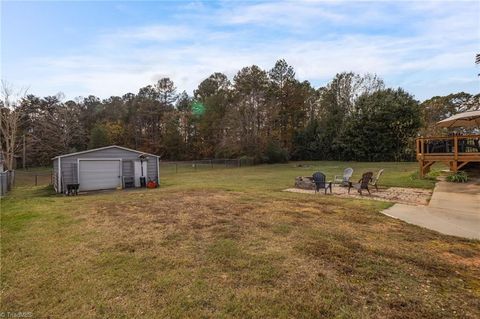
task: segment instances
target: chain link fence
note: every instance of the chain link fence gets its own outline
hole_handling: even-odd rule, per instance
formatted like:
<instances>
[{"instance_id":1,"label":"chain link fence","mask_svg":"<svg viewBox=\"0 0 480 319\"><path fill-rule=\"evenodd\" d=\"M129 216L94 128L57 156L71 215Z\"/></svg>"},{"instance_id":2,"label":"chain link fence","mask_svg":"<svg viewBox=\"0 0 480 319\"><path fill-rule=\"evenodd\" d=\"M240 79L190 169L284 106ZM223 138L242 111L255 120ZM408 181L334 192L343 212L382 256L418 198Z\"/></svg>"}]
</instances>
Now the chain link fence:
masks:
<instances>
[{"instance_id":1,"label":"chain link fence","mask_svg":"<svg viewBox=\"0 0 480 319\"><path fill-rule=\"evenodd\" d=\"M238 159L209 159L205 160L183 161L160 161L160 175L167 175L171 174L188 172L205 171L214 169L218 169L237 168L256 165L252 158L240 158Z\"/></svg>"},{"instance_id":2,"label":"chain link fence","mask_svg":"<svg viewBox=\"0 0 480 319\"><path fill-rule=\"evenodd\" d=\"M214 169L227 169L238 168L256 165L255 161L251 158L241 158L237 159L212 159L188 161L160 161L160 175L165 175L188 172L206 171ZM40 170L15 170L15 181L13 186L17 187L28 186L47 186L53 184L53 172L50 167Z\"/></svg>"},{"instance_id":3,"label":"chain link fence","mask_svg":"<svg viewBox=\"0 0 480 319\"><path fill-rule=\"evenodd\" d=\"M53 177L53 172L50 170L39 171L17 170L15 177L15 186L45 186L52 185Z\"/></svg>"}]
</instances>

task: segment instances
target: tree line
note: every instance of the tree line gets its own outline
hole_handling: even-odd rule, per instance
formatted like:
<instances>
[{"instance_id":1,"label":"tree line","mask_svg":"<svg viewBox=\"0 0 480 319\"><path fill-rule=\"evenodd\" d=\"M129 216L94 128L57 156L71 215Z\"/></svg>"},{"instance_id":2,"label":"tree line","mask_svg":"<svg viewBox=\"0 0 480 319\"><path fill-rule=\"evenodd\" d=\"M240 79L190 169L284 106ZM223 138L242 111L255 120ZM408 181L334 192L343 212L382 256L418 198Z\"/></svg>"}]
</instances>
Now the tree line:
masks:
<instances>
[{"instance_id":1,"label":"tree line","mask_svg":"<svg viewBox=\"0 0 480 319\"><path fill-rule=\"evenodd\" d=\"M28 94L14 101L4 94L0 105L2 118L1 145L5 157L19 153L25 136L27 166L50 165L52 156L114 144L160 155L162 159L179 160L250 157L259 162L271 163L291 160L330 160L395 161L414 159L414 138L420 133L431 132L432 123L454 113L468 109L478 109L479 95L473 96L464 92L442 97L434 97L420 104L411 94L400 88L387 88L383 80L376 75L345 72L337 74L325 87L315 88L307 81L298 81L294 69L284 60L278 60L270 71L254 65L242 68L231 80L223 73L214 73L200 83L191 97L184 91L179 93L171 78L162 78L157 83L140 88L138 92L102 99L92 96L65 101L62 95L42 97ZM5 125L15 117L18 124L14 132L8 130Z\"/></svg>"}]
</instances>

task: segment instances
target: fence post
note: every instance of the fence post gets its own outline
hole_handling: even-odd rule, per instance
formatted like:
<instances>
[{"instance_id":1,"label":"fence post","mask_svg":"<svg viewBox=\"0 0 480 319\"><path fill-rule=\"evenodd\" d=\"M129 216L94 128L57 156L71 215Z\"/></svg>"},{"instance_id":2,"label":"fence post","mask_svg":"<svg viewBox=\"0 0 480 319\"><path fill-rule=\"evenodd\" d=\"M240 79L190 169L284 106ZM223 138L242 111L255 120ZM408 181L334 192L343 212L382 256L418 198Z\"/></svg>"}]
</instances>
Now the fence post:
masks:
<instances>
[{"instance_id":1,"label":"fence post","mask_svg":"<svg viewBox=\"0 0 480 319\"><path fill-rule=\"evenodd\" d=\"M5 176L3 172L0 172L0 196L3 196L4 194L4 176Z\"/></svg>"},{"instance_id":2,"label":"fence post","mask_svg":"<svg viewBox=\"0 0 480 319\"><path fill-rule=\"evenodd\" d=\"M7 171L5 172L6 174L6 192L10 191L12 189L13 185L12 175L11 172L13 171Z\"/></svg>"}]
</instances>

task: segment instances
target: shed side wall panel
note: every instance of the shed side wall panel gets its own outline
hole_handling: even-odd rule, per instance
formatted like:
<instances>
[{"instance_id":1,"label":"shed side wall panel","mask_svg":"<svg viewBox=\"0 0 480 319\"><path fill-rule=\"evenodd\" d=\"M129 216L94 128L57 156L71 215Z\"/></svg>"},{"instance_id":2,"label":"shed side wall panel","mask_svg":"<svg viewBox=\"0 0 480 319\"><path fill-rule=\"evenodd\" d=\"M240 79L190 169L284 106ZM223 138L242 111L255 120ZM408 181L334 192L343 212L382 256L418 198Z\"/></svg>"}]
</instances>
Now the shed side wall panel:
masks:
<instances>
[{"instance_id":1,"label":"shed side wall panel","mask_svg":"<svg viewBox=\"0 0 480 319\"><path fill-rule=\"evenodd\" d=\"M122 165L122 175L125 177L134 177L134 161L132 160L123 160Z\"/></svg>"},{"instance_id":2,"label":"shed side wall panel","mask_svg":"<svg viewBox=\"0 0 480 319\"><path fill-rule=\"evenodd\" d=\"M148 158L147 177L148 177L147 180L148 182L148 178L154 181L158 181L158 176L157 167L158 167L157 163L158 159L155 157L150 157Z\"/></svg>"}]
</instances>

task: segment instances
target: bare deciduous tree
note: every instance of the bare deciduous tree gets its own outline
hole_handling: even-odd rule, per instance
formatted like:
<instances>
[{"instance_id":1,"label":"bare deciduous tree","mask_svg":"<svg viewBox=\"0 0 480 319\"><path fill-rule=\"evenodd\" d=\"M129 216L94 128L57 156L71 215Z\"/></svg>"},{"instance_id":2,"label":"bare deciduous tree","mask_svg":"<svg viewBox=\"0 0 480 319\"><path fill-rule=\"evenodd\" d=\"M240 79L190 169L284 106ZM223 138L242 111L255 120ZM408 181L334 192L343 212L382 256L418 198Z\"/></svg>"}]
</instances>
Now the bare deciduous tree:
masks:
<instances>
[{"instance_id":1,"label":"bare deciduous tree","mask_svg":"<svg viewBox=\"0 0 480 319\"><path fill-rule=\"evenodd\" d=\"M0 93L1 97L0 106L0 128L1 138L0 142L1 152L4 158L6 168L12 171L14 164L14 159L16 152L21 148L21 142L18 135L18 132L22 115L20 110L18 107L18 101L26 94L26 89L15 90L12 85L2 80L1 83Z\"/></svg>"}]
</instances>

